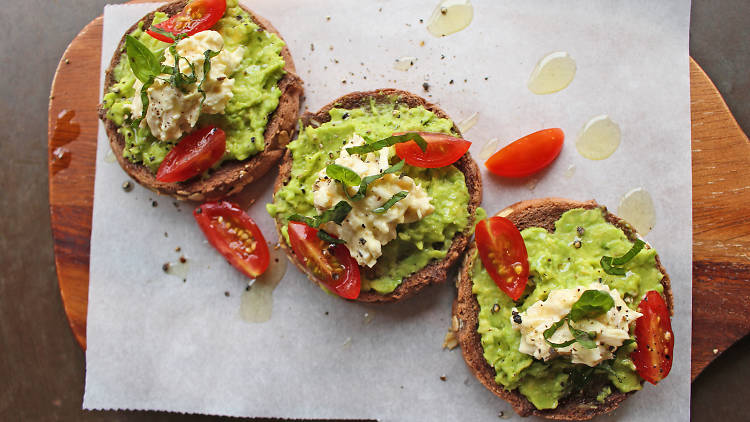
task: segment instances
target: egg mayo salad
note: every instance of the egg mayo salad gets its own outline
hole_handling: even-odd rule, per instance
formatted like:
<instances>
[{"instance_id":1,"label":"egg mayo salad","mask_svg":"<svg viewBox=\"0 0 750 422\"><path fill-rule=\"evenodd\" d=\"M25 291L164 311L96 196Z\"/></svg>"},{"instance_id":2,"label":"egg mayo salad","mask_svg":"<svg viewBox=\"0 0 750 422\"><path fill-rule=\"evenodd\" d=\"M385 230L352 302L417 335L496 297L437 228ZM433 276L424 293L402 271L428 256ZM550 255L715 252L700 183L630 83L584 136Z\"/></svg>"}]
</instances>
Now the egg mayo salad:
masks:
<instances>
[{"instance_id":1,"label":"egg mayo salad","mask_svg":"<svg viewBox=\"0 0 750 422\"><path fill-rule=\"evenodd\" d=\"M656 263L656 252L650 248L641 249L626 263L627 270L605 272L600 262L603 256L620 256L633 249L634 243L630 241L622 230L606 220L600 208L590 209L575 209L565 212L555 223L554 233L538 227L525 228L521 233L528 254L529 279L523 294L516 302L498 288L477 254L470 274L473 282L472 289L480 306L477 331L480 335L484 358L496 371L495 381L509 390L518 389L537 409L555 409L562 399L581 390L603 402L614 390L624 393L641 389L642 380L630 355L637 346L632 338L635 322L641 315L636 309L646 293L653 290L662 293L663 287L660 282L663 276Z\"/></svg>"},{"instance_id":2,"label":"egg mayo salad","mask_svg":"<svg viewBox=\"0 0 750 422\"><path fill-rule=\"evenodd\" d=\"M101 102L107 119L118 126L118 131L125 139L124 157L134 163L141 163L155 173L168 152L187 134L199 127L214 126L221 128L226 134L226 152L217 165L226 160L244 160L262 151L265 145L264 134L269 116L277 108L281 94L277 84L284 74L284 60L281 54L284 43L277 35L264 30L255 23L249 13L239 6L237 0L228 0L226 10L222 18L208 30L186 37L178 36L174 43L160 41L147 33L142 20L133 32L127 35L124 47L119 53L119 61L111 71L113 80ZM168 17L164 12L155 12L152 25L167 21Z\"/></svg>"}]
</instances>

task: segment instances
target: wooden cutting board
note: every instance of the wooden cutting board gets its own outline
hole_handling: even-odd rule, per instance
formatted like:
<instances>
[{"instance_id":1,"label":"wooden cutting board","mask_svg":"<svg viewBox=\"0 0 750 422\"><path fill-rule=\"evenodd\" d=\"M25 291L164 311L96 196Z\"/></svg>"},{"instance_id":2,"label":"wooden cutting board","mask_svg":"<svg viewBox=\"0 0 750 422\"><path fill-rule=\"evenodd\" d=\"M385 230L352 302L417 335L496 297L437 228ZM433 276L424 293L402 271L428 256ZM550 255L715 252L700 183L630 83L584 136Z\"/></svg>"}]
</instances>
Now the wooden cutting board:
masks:
<instances>
[{"instance_id":1,"label":"wooden cutting board","mask_svg":"<svg viewBox=\"0 0 750 422\"><path fill-rule=\"evenodd\" d=\"M714 85L700 67L690 59L691 93L693 190L693 307L692 380L718 355L750 331L750 205L750 143L734 119ZM70 44L59 63L50 94L48 129L50 209L57 272L61 294L69 323L78 342L85 350L89 255L98 123L96 109L99 99L100 53L103 19L99 17L87 25Z\"/></svg>"}]
</instances>

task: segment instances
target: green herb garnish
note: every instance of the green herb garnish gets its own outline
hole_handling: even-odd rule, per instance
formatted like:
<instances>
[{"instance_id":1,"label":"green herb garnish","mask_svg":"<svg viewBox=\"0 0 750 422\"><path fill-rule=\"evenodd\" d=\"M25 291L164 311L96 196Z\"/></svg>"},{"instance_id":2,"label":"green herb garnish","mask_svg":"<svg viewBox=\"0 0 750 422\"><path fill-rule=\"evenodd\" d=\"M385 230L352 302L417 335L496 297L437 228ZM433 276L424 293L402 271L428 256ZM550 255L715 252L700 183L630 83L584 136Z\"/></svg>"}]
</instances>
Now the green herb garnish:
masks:
<instances>
[{"instance_id":1,"label":"green herb garnish","mask_svg":"<svg viewBox=\"0 0 750 422\"><path fill-rule=\"evenodd\" d=\"M585 318L591 318L605 313L614 306L614 301L608 292L599 290L586 290L572 307L569 316L572 321L579 321Z\"/></svg>"},{"instance_id":2,"label":"green herb garnish","mask_svg":"<svg viewBox=\"0 0 750 422\"><path fill-rule=\"evenodd\" d=\"M139 80L145 85L152 83L154 78L161 73L162 66L158 56L153 53L143 44L131 35L127 35L125 41L126 47L126 51L131 69L138 80Z\"/></svg>"},{"instance_id":3,"label":"green herb garnish","mask_svg":"<svg viewBox=\"0 0 750 422\"><path fill-rule=\"evenodd\" d=\"M609 256L603 256L600 261L602 268L607 274L616 275L626 275L626 270L621 266L623 265L635 257L641 250L646 243L640 239L637 239L630 250L626 254L621 257L614 258Z\"/></svg>"},{"instance_id":4,"label":"green herb garnish","mask_svg":"<svg viewBox=\"0 0 750 422\"><path fill-rule=\"evenodd\" d=\"M360 146L350 147L346 149L349 154L364 154L372 152L400 143L412 141L415 141L423 152L427 150L427 143L422 136L415 132L410 132L400 135L392 136L370 143Z\"/></svg>"},{"instance_id":5,"label":"green herb garnish","mask_svg":"<svg viewBox=\"0 0 750 422\"><path fill-rule=\"evenodd\" d=\"M608 292L597 290L586 290L571 308L571 312L555 323L543 332L543 335L548 344L555 348L561 348L569 346L577 342L587 349L592 349L596 347L595 339L596 333L577 329L571 325L571 321L579 321L583 319L595 317L603 314L610 310L614 305L614 301ZM561 343L553 343L549 340L559 328L566 323L574 339Z\"/></svg>"},{"instance_id":6,"label":"green herb garnish","mask_svg":"<svg viewBox=\"0 0 750 422\"><path fill-rule=\"evenodd\" d=\"M351 200L356 201L363 199L366 195L368 185L388 174L394 173L399 171L403 169L405 162L403 159L381 173L369 176L362 178L357 192L354 196L350 196L348 190L345 185L344 190L345 195Z\"/></svg>"},{"instance_id":7,"label":"green herb garnish","mask_svg":"<svg viewBox=\"0 0 750 422\"><path fill-rule=\"evenodd\" d=\"M319 229L317 233L317 237L322 240L329 243L338 244L344 244L345 242L344 240L336 238L332 236L328 233L321 229Z\"/></svg>"},{"instance_id":8,"label":"green herb garnish","mask_svg":"<svg viewBox=\"0 0 750 422\"><path fill-rule=\"evenodd\" d=\"M176 38L174 34L165 30L154 25L152 25L150 29L150 30L168 38L175 42Z\"/></svg>"},{"instance_id":9,"label":"green herb garnish","mask_svg":"<svg viewBox=\"0 0 750 422\"><path fill-rule=\"evenodd\" d=\"M340 225L346 217L349 212L352 208L348 202L344 201L339 201L333 208L325 211L320 215L313 217L309 217L298 214L294 214L288 217L288 221L297 221L302 222L313 228L317 228L323 224L332 221L337 224Z\"/></svg>"},{"instance_id":10,"label":"green herb garnish","mask_svg":"<svg viewBox=\"0 0 750 422\"><path fill-rule=\"evenodd\" d=\"M380 214L385 213L388 209L407 196L409 192L407 191L400 191L392 196L389 200L379 207L372 210L372 212Z\"/></svg>"},{"instance_id":11,"label":"green herb garnish","mask_svg":"<svg viewBox=\"0 0 750 422\"><path fill-rule=\"evenodd\" d=\"M216 56L221 52L210 50L206 50L204 53L203 74L203 78L198 86L198 92L200 92L202 96L201 103L201 107L206 99L206 93L203 87L211 68L211 58Z\"/></svg>"},{"instance_id":12,"label":"green herb garnish","mask_svg":"<svg viewBox=\"0 0 750 422\"><path fill-rule=\"evenodd\" d=\"M336 180L344 184L344 188L352 186L358 186L362 181L361 177L357 173L351 169L347 167L339 165L334 163L327 166L326 169L326 173L329 178Z\"/></svg>"}]
</instances>

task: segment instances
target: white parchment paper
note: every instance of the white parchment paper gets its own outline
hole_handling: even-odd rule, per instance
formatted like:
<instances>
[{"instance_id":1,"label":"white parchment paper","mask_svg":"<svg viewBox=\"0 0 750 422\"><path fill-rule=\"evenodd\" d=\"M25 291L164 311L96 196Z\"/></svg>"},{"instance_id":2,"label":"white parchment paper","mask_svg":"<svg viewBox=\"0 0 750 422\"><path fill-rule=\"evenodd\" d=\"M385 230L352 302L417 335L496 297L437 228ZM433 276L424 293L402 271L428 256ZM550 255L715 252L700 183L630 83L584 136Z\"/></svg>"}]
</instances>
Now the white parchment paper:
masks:
<instances>
[{"instance_id":1,"label":"white parchment paper","mask_svg":"<svg viewBox=\"0 0 750 422\"><path fill-rule=\"evenodd\" d=\"M441 105L456 121L478 112L478 125L465 133L475 158L487 139L498 137L503 145L544 127L562 127L568 137L561 155L546 172L519 182L502 181L484 171L484 206L490 214L518 200L548 196L597 200L615 210L621 195L642 185L654 198L657 222L646 238L658 251L671 276L675 299L675 359L671 375L656 387L649 384L608 418L622 420L685 420L689 419L691 296L691 187L688 53L689 1L543 1L475 1L475 18L467 29L439 40L426 32L425 23L437 0L352 2L288 0L281 8L278 1L256 0L247 5L273 22L288 42L300 76L306 81L306 107L312 110L349 91L396 87L418 93ZM323 293L292 267L273 294L273 317L264 324L245 323L239 316L241 296L248 282L209 246L192 219L192 205L177 205L138 186L128 194L120 186L129 177L112 161L105 132L100 125L91 245L85 409L145 409L241 416L269 416L299 418L370 418L384 420L496 420L499 410L512 415L511 407L480 385L466 367L459 350L441 350L455 291L451 282L428 289L414 299L395 305L376 306L348 303ZM591 161L579 156L574 145L576 134L591 117L606 113L622 127L622 145L608 160ZM569 87L556 94L536 96L525 87L535 63L548 52L566 50L577 61L578 73ZM123 32L156 5L106 6L101 69L105 69ZM272 221L265 211L275 174L271 173L252 188L260 198L248 210L271 242L277 241ZM176 261L181 254L188 258L187 280L162 272L162 263ZM393 69L395 59L405 56L418 58L407 73ZM570 165L576 166L572 178L565 175Z\"/></svg>"}]
</instances>

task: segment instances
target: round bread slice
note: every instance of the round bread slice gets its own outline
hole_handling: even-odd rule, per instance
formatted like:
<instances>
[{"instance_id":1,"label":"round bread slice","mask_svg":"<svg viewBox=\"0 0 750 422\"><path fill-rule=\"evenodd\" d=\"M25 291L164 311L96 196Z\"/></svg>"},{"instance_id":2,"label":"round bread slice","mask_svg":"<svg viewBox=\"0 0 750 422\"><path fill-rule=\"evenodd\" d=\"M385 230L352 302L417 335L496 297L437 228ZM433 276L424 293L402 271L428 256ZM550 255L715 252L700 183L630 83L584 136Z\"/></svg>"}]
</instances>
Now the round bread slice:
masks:
<instances>
[{"instance_id":1,"label":"round bread slice","mask_svg":"<svg viewBox=\"0 0 750 422\"><path fill-rule=\"evenodd\" d=\"M448 277L448 273L467 248L472 230L471 222L466 229L454 237L445 257L438 261L434 260L420 270L408 277L392 292L384 296L374 291L362 292L356 301L372 303L380 303L393 302L413 296L427 286L445 281ZM313 123L318 125L330 121L329 111L334 108L354 109L369 105L372 98L376 103L391 102L394 97L398 98L397 102L411 108L422 106L440 118L451 119L448 115L437 106L410 92L394 89L381 89L367 92L354 92L338 98L314 113L305 113L302 117L302 125L306 126ZM468 207L470 222L474 219L476 210L482 200L482 184L481 175L476 163L468 152L453 165L463 173L470 197ZM286 150L275 186L274 193L287 183L291 175L292 159L291 151ZM317 284L317 280L295 255L287 243L282 240L280 244L292 261L309 279ZM281 228L287 222L276 219L276 228L281 240ZM460 131L454 123L453 130L461 137Z\"/></svg>"},{"instance_id":2,"label":"round bread slice","mask_svg":"<svg viewBox=\"0 0 750 422\"><path fill-rule=\"evenodd\" d=\"M565 420L587 420L615 409L629 396L636 392L622 393L613 388L613 392L601 403L594 398L574 395L562 399L556 409L539 410L524 396L516 390L507 391L503 386L495 382L496 371L484 358L480 335L477 331L478 323L479 305L475 296L472 292L472 280L470 276L476 252L476 243L473 241L459 271L457 287L458 293L453 305L453 315L458 321L458 331L456 335L467 365L482 384L499 397L510 403L515 411L521 416L535 415L550 419ZM629 240L633 241L638 237L636 232L628 223L609 212L594 201L582 202L559 198L544 198L519 202L501 211L495 215L508 218L521 230L531 227L540 227L552 232L555 228L554 224L564 212L577 208L593 209L601 207L607 221L622 230ZM661 282L669 311L673 315L673 298L670 286L670 278L656 255L656 266L663 275Z\"/></svg>"},{"instance_id":3,"label":"round bread slice","mask_svg":"<svg viewBox=\"0 0 750 422\"><path fill-rule=\"evenodd\" d=\"M158 193L172 196L180 200L202 201L219 199L239 192L243 187L264 175L282 157L285 146L293 136L299 111L300 100L303 93L303 82L296 74L294 63L286 44L282 49L281 54L285 63L284 68L285 74L279 81L277 85L282 93L277 108L269 117L264 134L265 145L264 150L243 161L226 161L206 178L196 177L183 182L169 183L159 182L147 167L130 161L123 156L125 138L116 130L120 127L106 117L106 110L99 104L99 117L104 123L112 150L120 165L132 178L145 187ZM125 35L132 33L138 26L137 22L123 36L105 74L105 92L115 83L114 70L120 60L125 41ZM180 0L162 6L139 21L144 23L144 28L150 27L156 11L163 12L170 16L180 12L189 0ZM240 5L260 28L281 37L280 33L266 20L245 7Z\"/></svg>"}]
</instances>

